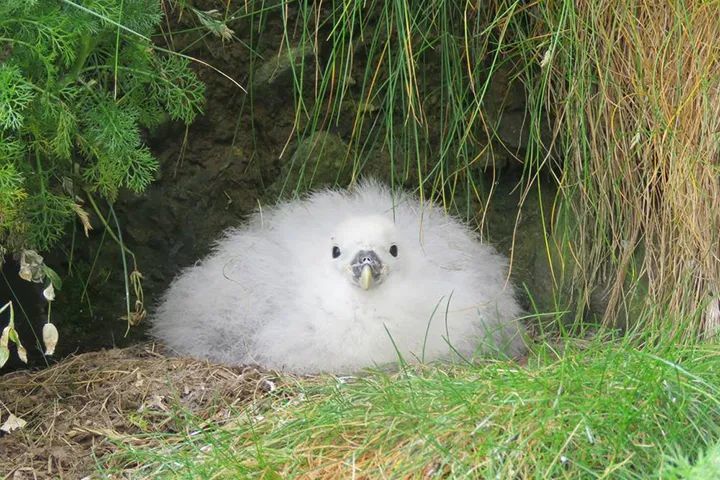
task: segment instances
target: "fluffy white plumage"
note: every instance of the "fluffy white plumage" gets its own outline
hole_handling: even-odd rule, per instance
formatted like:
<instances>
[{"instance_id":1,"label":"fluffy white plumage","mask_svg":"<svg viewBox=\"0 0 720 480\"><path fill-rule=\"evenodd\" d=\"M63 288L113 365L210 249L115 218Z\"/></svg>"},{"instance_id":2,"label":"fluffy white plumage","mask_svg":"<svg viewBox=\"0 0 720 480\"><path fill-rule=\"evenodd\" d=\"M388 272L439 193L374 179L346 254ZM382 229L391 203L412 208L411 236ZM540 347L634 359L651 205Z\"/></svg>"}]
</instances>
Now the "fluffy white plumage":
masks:
<instances>
[{"instance_id":1,"label":"fluffy white plumage","mask_svg":"<svg viewBox=\"0 0 720 480\"><path fill-rule=\"evenodd\" d=\"M431 204L420 205L418 199L403 193L392 195L387 188L368 181L351 192L327 190L256 213L245 226L229 230L206 259L182 272L172 283L154 317L152 333L176 352L229 364L257 363L262 366L300 373L325 372L348 373L364 367L396 361L399 352L406 361L429 360L496 352L515 356L523 350L522 329L517 319L521 312L506 278L506 261L491 247L484 244L463 224Z\"/></svg>"}]
</instances>

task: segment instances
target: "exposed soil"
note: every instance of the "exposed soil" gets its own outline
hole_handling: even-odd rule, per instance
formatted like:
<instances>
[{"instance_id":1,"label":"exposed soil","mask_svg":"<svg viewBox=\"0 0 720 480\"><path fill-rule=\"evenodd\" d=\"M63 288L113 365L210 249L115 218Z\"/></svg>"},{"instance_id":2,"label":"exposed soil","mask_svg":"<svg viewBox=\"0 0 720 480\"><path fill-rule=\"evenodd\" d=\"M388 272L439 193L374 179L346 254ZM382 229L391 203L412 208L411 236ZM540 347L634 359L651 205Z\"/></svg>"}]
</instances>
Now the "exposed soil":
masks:
<instances>
[{"instance_id":1,"label":"exposed soil","mask_svg":"<svg viewBox=\"0 0 720 480\"><path fill-rule=\"evenodd\" d=\"M150 312L176 273L204 256L222 230L238 224L260 204L273 204L281 192L289 193L285 180L296 181L295 162L314 162L314 181L301 185L305 188L349 181L349 171L339 162L353 128L351 112L321 130L314 138L304 138L293 128L296 114L292 75L278 50L290 48L283 42L282 17L268 14L261 32L248 36L254 25L241 18L229 25L244 42L222 40L210 34L200 38L198 30L164 36L159 42L215 66L247 88L248 94L215 71L200 64L192 65L207 87L205 112L188 128L173 122L147 134L147 142L161 163L158 178L141 197L124 192L114 207L126 246L134 252L143 281L144 307ZM74 352L128 346L144 339L144 325L127 329L125 279L134 266L131 258L126 258L129 271L124 273L120 247L106 234L99 219L93 213L91 238L85 239L78 225L74 243L70 237L60 248L46 256L46 261L63 277L64 286L53 305L52 319L61 333L56 359ZM488 93L490 116L506 109L498 134L511 149L493 160L504 171L485 220L490 239L507 255L514 246L515 278L523 282L531 276L539 219L533 199L521 220L519 236L512 238L520 191L513 191L523 144L525 97L518 84L510 85L506 72L498 71ZM33 324L37 333L46 319L45 302L36 287L19 285L24 292L28 320L22 316L16 321L33 366L45 366L55 360L42 357L28 324ZM379 147L367 153L366 171L387 175L389 154ZM194 28L198 22L188 10L179 21L171 12L172 30L177 32ZM437 90L439 59L431 59L423 66L430 90ZM323 60L324 45L320 45L318 59L299 50L309 67ZM359 86L348 90L348 105L362 103ZM217 1L195 1L194 7L206 10L217 8ZM438 138L439 119L429 119L430 138ZM312 75L307 75L307 107L311 108L313 85ZM358 60L353 76L362 78L364 66ZM418 185L412 174L404 179L409 187ZM293 18L295 6L288 6L287 16ZM18 366L17 362L1 369L3 373ZM482 206L473 205L480 220ZM7 277L18 273L8 268ZM489 183L498 180L488 173ZM114 226L114 220L108 215L108 223ZM136 298L129 298L131 310Z\"/></svg>"}]
</instances>

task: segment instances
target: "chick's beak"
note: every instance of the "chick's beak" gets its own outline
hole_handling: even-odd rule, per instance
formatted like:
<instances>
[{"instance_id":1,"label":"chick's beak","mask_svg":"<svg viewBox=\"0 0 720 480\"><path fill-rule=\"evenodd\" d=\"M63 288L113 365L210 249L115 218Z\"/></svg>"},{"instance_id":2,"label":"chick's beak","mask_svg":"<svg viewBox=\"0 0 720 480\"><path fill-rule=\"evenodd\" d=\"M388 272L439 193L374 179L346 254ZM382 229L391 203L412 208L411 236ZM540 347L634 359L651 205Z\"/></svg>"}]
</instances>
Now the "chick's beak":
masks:
<instances>
[{"instance_id":1,"label":"chick's beak","mask_svg":"<svg viewBox=\"0 0 720 480\"><path fill-rule=\"evenodd\" d=\"M382 262L376 253L371 250L361 250L355 256L351 264L351 268L353 276L358 285L364 290L369 289L381 281L383 266Z\"/></svg>"},{"instance_id":2,"label":"chick's beak","mask_svg":"<svg viewBox=\"0 0 720 480\"><path fill-rule=\"evenodd\" d=\"M372 286L373 280L372 269L370 265L364 265L362 268L359 280L359 284L364 290L368 290Z\"/></svg>"}]
</instances>

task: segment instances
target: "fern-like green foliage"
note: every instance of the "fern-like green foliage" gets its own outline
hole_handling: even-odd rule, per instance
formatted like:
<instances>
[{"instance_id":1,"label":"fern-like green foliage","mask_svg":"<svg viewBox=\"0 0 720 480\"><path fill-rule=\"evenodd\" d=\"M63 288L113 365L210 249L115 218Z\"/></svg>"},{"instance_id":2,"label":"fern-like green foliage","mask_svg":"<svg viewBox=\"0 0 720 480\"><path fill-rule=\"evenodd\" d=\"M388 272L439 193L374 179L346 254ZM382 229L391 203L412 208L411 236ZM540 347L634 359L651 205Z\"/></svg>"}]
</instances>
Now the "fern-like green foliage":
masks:
<instances>
[{"instance_id":1,"label":"fern-like green foliage","mask_svg":"<svg viewBox=\"0 0 720 480\"><path fill-rule=\"evenodd\" d=\"M143 141L142 130L170 119L191 123L203 107L204 86L189 67L186 59L154 47L150 38L162 19L161 0L0 0L0 246L12 251L28 248L46 250L59 239L75 211L76 196L84 192L96 192L113 202L122 187L141 193L153 179L159 164Z\"/></svg>"}]
</instances>

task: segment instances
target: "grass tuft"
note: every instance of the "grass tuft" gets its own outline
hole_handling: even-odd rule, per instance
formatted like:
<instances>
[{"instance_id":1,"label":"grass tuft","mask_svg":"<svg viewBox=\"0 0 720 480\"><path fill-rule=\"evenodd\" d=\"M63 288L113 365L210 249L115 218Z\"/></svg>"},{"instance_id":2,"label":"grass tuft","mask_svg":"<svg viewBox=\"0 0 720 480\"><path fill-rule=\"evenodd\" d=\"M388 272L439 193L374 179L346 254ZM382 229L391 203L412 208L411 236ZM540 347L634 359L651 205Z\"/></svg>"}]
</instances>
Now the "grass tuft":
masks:
<instances>
[{"instance_id":1,"label":"grass tuft","mask_svg":"<svg viewBox=\"0 0 720 480\"><path fill-rule=\"evenodd\" d=\"M695 462L693 462L686 456L680 453L675 454L667 461L667 467L662 473L661 478L665 480L712 480L718 478L720 470L720 444L716 444L699 454Z\"/></svg>"},{"instance_id":2,"label":"grass tuft","mask_svg":"<svg viewBox=\"0 0 720 480\"><path fill-rule=\"evenodd\" d=\"M553 113L554 149L559 162L556 171L562 200L554 214L555 236L580 303L588 303L591 296L600 294L606 299L605 319L617 323L620 315L624 321L637 322L637 313L663 306L661 314L639 315L647 328L661 332L683 331L690 337L699 330L711 335L720 328L719 317L706 310L720 295L720 263L718 259L720 212L715 206L720 195L717 131L720 127L720 57L718 49L720 7L717 2L582 1L538 2L529 23L518 23L514 31L527 33L518 43L530 95ZM685 330L688 316L695 316L695 328Z\"/></svg>"},{"instance_id":3,"label":"grass tuft","mask_svg":"<svg viewBox=\"0 0 720 480\"><path fill-rule=\"evenodd\" d=\"M691 453L713 444L720 433L720 371L716 368L720 353L719 345L679 346L658 346L645 350L634 349L625 341L606 342L598 338L584 342L566 343L560 353L546 345L533 355L525 367L509 362L488 361L472 366L445 365L408 368L396 373L373 371L362 377L289 379L270 398L241 411L224 424L207 426L186 417L183 433L164 435L152 434L140 439L141 448L125 445L104 465L106 475L133 464L133 474L165 478L643 478L654 476L664 468L662 461L680 448ZM703 458L694 469L710 461Z\"/></svg>"}]
</instances>

